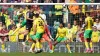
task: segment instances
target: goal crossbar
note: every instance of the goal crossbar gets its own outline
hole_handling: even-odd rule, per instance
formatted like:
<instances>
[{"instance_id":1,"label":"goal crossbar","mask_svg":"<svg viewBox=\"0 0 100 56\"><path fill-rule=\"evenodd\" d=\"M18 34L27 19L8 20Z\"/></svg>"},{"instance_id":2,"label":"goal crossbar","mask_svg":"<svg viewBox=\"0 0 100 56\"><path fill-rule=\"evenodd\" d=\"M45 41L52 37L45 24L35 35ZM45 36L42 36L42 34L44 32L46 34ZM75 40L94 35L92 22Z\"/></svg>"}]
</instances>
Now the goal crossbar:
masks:
<instances>
[{"instance_id":1,"label":"goal crossbar","mask_svg":"<svg viewBox=\"0 0 100 56\"><path fill-rule=\"evenodd\" d=\"M58 5L56 4L63 5L100 5L100 3L0 3L0 5Z\"/></svg>"}]
</instances>

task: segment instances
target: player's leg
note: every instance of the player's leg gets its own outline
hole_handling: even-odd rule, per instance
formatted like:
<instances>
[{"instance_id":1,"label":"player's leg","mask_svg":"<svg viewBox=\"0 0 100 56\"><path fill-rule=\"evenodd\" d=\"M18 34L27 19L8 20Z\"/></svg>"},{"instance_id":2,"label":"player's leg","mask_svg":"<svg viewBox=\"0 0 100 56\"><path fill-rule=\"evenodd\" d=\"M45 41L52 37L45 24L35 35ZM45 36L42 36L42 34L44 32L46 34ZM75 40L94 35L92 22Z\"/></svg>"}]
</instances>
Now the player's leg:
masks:
<instances>
[{"instance_id":1,"label":"player's leg","mask_svg":"<svg viewBox=\"0 0 100 56\"><path fill-rule=\"evenodd\" d=\"M36 33L35 39L36 43L36 47L39 52L40 50L41 47L40 46L40 41L39 41L42 37L43 33Z\"/></svg>"},{"instance_id":2,"label":"player's leg","mask_svg":"<svg viewBox=\"0 0 100 56\"><path fill-rule=\"evenodd\" d=\"M91 40L92 34L92 30L90 30L89 37L90 38L89 41L90 39L89 43L90 47L90 51L92 54L93 50L93 44Z\"/></svg>"},{"instance_id":3,"label":"player's leg","mask_svg":"<svg viewBox=\"0 0 100 56\"><path fill-rule=\"evenodd\" d=\"M64 37L62 41L65 43L67 50L68 48L68 53L72 53L70 47L71 46L67 43L71 41L69 40L68 40L65 36L65 39Z\"/></svg>"},{"instance_id":4,"label":"player's leg","mask_svg":"<svg viewBox=\"0 0 100 56\"><path fill-rule=\"evenodd\" d=\"M6 52L5 47L4 39L0 38L1 46L1 48L2 52Z\"/></svg>"},{"instance_id":5,"label":"player's leg","mask_svg":"<svg viewBox=\"0 0 100 56\"><path fill-rule=\"evenodd\" d=\"M63 38L61 37L57 37L57 38L53 45L53 49L52 47L53 51L54 51L56 45L61 42Z\"/></svg>"},{"instance_id":6,"label":"player's leg","mask_svg":"<svg viewBox=\"0 0 100 56\"><path fill-rule=\"evenodd\" d=\"M85 30L84 35L85 42L86 52L87 54L89 51L89 40L88 42L89 34L89 30Z\"/></svg>"},{"instance_id":7,"label":"player's leg","mask_svg":"<svg viewBox=\"0 0 100 56\"><path fill-rule=\"evenodd\" d=\"M31 35L30 37L32 40L31 39L32 44L30 50L29 48L29 52L32 52L32 54L34 49L35 49L36 42L34 41L35 39L35 35Z\"/></svg>"},{"instance_id":8,"label":"player's leg","mask_svg":"<svg viewBox=\"0 0 100 56\"><path fill-rule=\"evenodd\" d=\"M35 48L35 44L37 43L33 42L32 43L32 44L29 50L29 52L34 53L33 51Z\"/></svg>"},{"instance_id":9,"label":"player's leg","mask_svg":"<svg viewBox=\"0 0 100 56\"><path fill-rule=\"evenodd\" d=\"M44 33L42 37L46 40L45 41L49 42L48 43L51 51L52 49L52 42L48 35L45 33L45 35Z\"/></svg>"},{"instance_id":10,"label":"player's leg","mask_svg":"<svg viewBox=\"0 0 100 56\"><path fill-rule=\"evenodd\" d=\"M24 33L24 42L22 43L25 47L26 46L25 42L28 40L26 39L30 37L30 35L29 34L32 27L32 24L26 23L26 29Z\"/></svg>"}]
</instances>

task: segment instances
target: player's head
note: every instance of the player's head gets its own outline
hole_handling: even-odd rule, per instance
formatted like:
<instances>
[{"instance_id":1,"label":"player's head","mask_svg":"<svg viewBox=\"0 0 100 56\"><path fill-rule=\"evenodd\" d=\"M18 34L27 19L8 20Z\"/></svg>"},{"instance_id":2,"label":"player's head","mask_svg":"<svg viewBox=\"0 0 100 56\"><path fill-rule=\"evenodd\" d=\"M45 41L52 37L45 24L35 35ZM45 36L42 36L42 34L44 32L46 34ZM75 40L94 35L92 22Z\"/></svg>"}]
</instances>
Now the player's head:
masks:
<instances>
[{"instance_id":1,"label":"player's head","mask_svg":"<svg viewBox=\"0 0 100 56\"><path fill-rule=\"evenodd\" d=\"M64 27L64 23L60 23L59 27L61 28Z\"/></svg>"},{"instance_id":2,"label":"player's head","mask_svg":"<svg viewBox=\"0 0 100 56\"><path fill-rule=\"evenodd\" d=\"M67 28L71 28L71 24L69 22L67 26L69 27Z\"/></svg>"},{"instance_id":3,"label":"player's head","mask_svg":"<svg viewBox=\"0 0 100 56\"><path fill-rule=\"evenodd\" d=\"M16 29L16 25L12 25L11 29L14 30Z\"/></svg>"},{"instance_id":4,"label":"player's head","mask_svg":"<svg viewBox=\"0 0 100 56\"><path fill-rule=\"evenodd\" d=\"M86 16L90 16L90 12L86 12Z\"/></svg>"},{"instance_id":5,"label":"player's head","mask_svg":"<svg viewBox=\"0 0 100 56\"><path fill-rule=\"evenodd\" d=\"M37 18L38 16L39 18L39 11L36 11L34 16Z\"/></svg>"},{"instance_id":6,"label":"player's head","mask_svg":"<svg viewBox=\"0 0 100 56\"><path fill-rule=\"evenodd\" d=\"M93 26L93 31L97 31L97 27L95 26Z\"/></svg>"},{"instance_id":7,"label":"player's head","mask_svg":"<svg viewBox=\"0 0 100 56\"><path fill-rule=\"evenodd\" d=\"M20 7L20 12L24 11L23 10L23 7Z\"/></svg>"},{"instance_id":8,"label":"player's head","mask_svg":"<svg viewBox=\"0 0 100 56\"><path fill-rule=\"evenodd\" d=\"M98 18L96 19L96 23L99 23L100 22Z\"/></svg>"}]
</instances>

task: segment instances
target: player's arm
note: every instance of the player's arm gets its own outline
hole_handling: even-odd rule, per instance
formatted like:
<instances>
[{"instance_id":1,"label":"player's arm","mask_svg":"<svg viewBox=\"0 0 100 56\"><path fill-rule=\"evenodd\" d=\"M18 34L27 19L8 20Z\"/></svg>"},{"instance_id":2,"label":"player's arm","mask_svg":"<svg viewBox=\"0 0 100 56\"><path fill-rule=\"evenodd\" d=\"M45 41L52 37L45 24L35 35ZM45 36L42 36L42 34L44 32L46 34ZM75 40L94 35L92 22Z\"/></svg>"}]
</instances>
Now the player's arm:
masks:
<instances>
[{"instance_id":1,"label":"player's arm","mask_svg":"<svg viewBox=\"0 0 100 56\"><path fill-rule=\"evenodd\" d=\"M83 26L84 30L87 25L89 23L87 22L87 18L85 18L85 24Z\"/></svg>"},{"instance_id":2,"label":"player's arm","mask_svg":"<svg viewBox=\"0 0 100 56\"><path fill-rule=\"evenodd\" d=\"M57 30L56 39L58 36L58 28Z\"/></svg>"},{"instance_id":3,"label":"player's arm","mask_svg":"<svg viewBox=\"0 0 100 56\"><path fill-rule=\"evenodd\" d=\"M16 29L11 35L15 34L18 30L26 25L26 20L24 19L20 26L17 28Z\"/></svg>"},{"instance_id":4,"label":"player's arm","mask_svg":"<svg viewBox=\"0 0 100 56\"><path fill-rule=\"evenodd\" d=\"M50 39L54 40L51 35L49 30L46 25L46 32L48 35Z\"/></svg>"},{"instance_id":5,"label":"player's arm","mask_svg":"<svg viewBox=\"0 0 100 56\"><path fill-rule=\"evenodd\" d=\"M66 37L68 37L68 32L67 28L65 28L66 30Z\"/></svg>"}]
</instances>

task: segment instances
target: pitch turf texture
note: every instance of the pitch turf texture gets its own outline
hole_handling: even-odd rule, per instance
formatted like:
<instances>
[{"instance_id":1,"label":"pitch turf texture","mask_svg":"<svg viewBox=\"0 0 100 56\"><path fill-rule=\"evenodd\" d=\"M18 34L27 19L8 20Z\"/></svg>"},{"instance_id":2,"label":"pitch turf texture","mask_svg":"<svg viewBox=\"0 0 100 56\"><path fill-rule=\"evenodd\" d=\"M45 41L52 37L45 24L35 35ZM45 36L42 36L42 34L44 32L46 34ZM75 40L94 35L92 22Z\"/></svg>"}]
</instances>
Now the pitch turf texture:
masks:
<instances>
[{"instance_id":1,"label":"pitch turf texture","mask_svg":"<svg viewBox=\"0 0 100 56\"><path fill-rule=\"evenodd\" d=\"M51 53L53 54L49 53L41 53L37 54L31 53L0 53L0 56L100 56L100 53L92 53L94 54L90 53L89 54L85 53L70 53L72 54L68 53Z\"/></svg>"}]
</instances>

